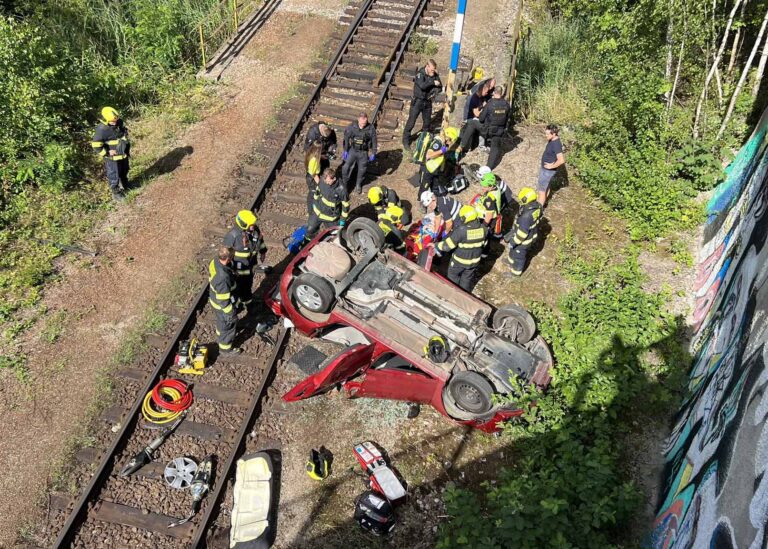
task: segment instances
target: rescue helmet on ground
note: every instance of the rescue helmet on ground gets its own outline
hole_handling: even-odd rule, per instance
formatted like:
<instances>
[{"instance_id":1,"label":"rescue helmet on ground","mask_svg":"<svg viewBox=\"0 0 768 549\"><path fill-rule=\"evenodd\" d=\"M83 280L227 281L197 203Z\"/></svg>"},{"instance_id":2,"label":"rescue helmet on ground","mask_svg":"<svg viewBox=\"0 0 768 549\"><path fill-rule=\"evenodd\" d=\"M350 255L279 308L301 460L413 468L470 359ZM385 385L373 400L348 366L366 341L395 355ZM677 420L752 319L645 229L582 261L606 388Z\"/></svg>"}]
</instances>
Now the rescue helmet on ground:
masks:
<instances>
[{"instance_id":1,"label":"rescue helmet on ground","mask_svg":"<svg viewBox=\"0 0 768 549\"><path fill-rule=\"evenodd\" d=\"M103 107L101 111L101 116L104 123L108 123L115 120L119 119L119 114L115 108L109 107Z\"/></svg>"},{"instance_id":2,"label":"rescue helmet on ground","mask_svg":"<svg viewBox=\"0 0 768 549\"><path fill-rule=\"evenodd\" d=\"M434 193L430 190L426 190L421 193L420 197L420 201L422 205L422 206L427 207L432 201L435 197Z\"/></svg>"},{"instance_id":3,"label":"rescue helmet on ground","mask_svg":"<svg viewBox=\"0 0 768 549\"><path fill-rule=\"evenodd\" d=\"M384 196L383 190L378 186L374 186L369 189L368 194L368 198L370 203L374 206L378 204L383 200Z\"/></svg>"},{"instance_id":4,"label":"rescue helmet on ground","mask_svg":"<svg viewBox=\"0 0 768 549\"><path fill-rule=\"evenodd\" d=\"M454 127L447 127L444 131L445 136L455 142L458 139L459 135L459 131Z\"/></svg>"},{"instance_id":5,"label":"rescue helmet on ground","mask_svg":"<svg viewBox=\"0 0 768 549\"><path fill-rule=\"evenodd\" d=\"M236 222L239 227L244 230L251 226L256 224L257 218L255 214L250 210L240 210L236 216Z\"/></svg>"},{"instance_id":6,"label":"rescue helmet on ground","mask_svg":"<svg viewBox=\"0 0 768 549\"><path fill-rule=\"evenodd\" d=\"M424 348L424 355L435 363L444 363L450 356L446 340L442 337L437 335L430 338L427 344Z\"/></svg>"},{"instance_id":7,"label":"rescue helmet on ground","mask_svg":"<svg viewBox=\"0 0 768 549\"><path fill-rule=\"evenodd\" d=\"M354 518L363 529L375 535L380 536L385 535L392 531L396 524L397 518L391 503L386 498L381 495L369 490L358 496L355 502L355 507Z\"/></svg>"},{"instance_id":8,"label":"rescue helmet on ground","mask_svg":"<svg viewBox=\"0 0 768 549\"><path fill-rule=\"evenodd\" d=\"M537 199L537 194L535 190L529 187L525 187L518 193L518 199L521 204L524 205L534 201Z\"/></svg>"},{"instance_id":9,"label":"rescue helmet on ground","mask_svg":"<svg viewBox=\"0 0 768 549\"><path fill-rule=\"evenodd\" d=\"M460 208L459 215L464 223L470 223L478 218L478 214L474 207L465 205Z\"/></svg>"},{"instance_id":10,"label":"rescue helmet on ground","mask_svg":"<svg viewBox=\"0 0 768 549\"><path fill-rule=\"evenodd\" d=\"M494 187L496 184L496 176L492 173L488 173L483 176L482 177L481 182L481 186L486 187Z\"/></svg>"}]
</instances>

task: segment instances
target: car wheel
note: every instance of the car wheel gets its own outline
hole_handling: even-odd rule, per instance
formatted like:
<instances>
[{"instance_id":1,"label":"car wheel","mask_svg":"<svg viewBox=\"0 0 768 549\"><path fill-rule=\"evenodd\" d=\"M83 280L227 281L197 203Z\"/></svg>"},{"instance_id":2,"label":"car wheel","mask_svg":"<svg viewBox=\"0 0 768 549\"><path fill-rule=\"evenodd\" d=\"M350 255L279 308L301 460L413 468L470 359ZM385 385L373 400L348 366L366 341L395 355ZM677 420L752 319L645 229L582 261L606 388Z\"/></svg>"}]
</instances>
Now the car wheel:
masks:
<instances>
[{"instance_id":1,"label":"car wheel","mask_svg":"<svg viewBox=\"0 0 768 549\"><path fill-rule=\"evenodd\" d=\"M329 310L335 298L335 292L330 282L320 276L310 273L302 273L293 282L291 286L291 292L296 303L312 312L319 313L324 313Z\"/></svg>"},{"instance_id":2,"label":"car wheel","mask_svg":"<svg viewBox=\"0 0 768 549\"><path fill-rule=\"evenodd\" d=\"M384 243L385 237L383 232L376 222L367 218L360 217L351 221L346 229L345 238L349 246L354 250L368 251L372 249L380 250Z\"/></svg>"},{"instance_id":3,"label":"car wheel","mask_svg":"<svg viewBox=\"0 0 768 549\"><path fill-rule=\"evenodd\" d=\"M498 308L494 314L492 320L492 326L518 343L524 344L530 341L536 333L536 326L535 321L528 311L517 305L510 304Z\"/></svg>"},{"instance_id":4,"label":"car wheel","mask_svg":"<svg viewBox=\"0 0 768 549\"><path fill-rule=\"evenodd\" d=\"M455 374L450 380L448 386L449 391L458 406L462 409L473 414L482 414L490 411L493 406L492 397L493 392L493 387L489 381L480 374L472 371L463 371Z\"/></svg>"}]
</instances>

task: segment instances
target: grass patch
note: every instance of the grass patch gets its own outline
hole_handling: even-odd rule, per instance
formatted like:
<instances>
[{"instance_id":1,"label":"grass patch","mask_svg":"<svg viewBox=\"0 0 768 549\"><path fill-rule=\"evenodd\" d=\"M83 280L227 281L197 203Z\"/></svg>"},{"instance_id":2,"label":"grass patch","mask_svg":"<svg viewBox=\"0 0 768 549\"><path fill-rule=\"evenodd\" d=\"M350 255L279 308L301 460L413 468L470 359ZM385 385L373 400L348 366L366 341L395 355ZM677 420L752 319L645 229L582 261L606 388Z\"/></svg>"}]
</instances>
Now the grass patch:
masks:
<instances>
[{"instance_id":1,"label":"grass patch","mask_svg":"<svg viewBox=\"0 0 768 549\"><path fill-rule=\"evenodd\" d=\"M412 53L428 57L432 57L438 53L439 47L437 41L426 35L418 34L413 34L410 39L408 49Z\"/></svg>"},{"instance_id":2,"label":"grass patch","mask_svg":"<svg viewBox=\"0 0 768 549\"><path fill-rule=\"evenodd\" d=\"M62 310L46 317L45 325L41 331L41 336L42 340L50 344L55 343L61 335L64 329L67 318L67 311Z\"/></svg>"},{"instance_id":3,"label":"grass patch","mask_svg":"<svg viewBox=\"0 0 768 549\"><path fill-rule=\"evenodd\" d=\"M585 123L588 119L588 105L584 90L590 87L591 70L580 55L575 54L581 47L582 28L579 24L558 19L549 21L532 31L522 46L518 62L518 73L515 90L517 107L523 119L536 123L549 123L553 121L565 126Z\"/></svg>"}]
</instances>

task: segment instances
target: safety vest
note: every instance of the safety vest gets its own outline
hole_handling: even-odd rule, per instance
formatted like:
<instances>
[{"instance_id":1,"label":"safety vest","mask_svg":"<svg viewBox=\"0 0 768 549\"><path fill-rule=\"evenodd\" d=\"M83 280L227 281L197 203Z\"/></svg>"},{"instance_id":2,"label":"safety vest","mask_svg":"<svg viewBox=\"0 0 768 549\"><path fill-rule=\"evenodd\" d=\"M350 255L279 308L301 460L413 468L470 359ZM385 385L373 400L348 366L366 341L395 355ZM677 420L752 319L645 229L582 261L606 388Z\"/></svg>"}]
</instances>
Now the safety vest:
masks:
<instances>
[{"instance_id":1,"label":"safety vest","mask_svg":"<svg viewBox=\"0 0 768 549\"><path fill-rule=\"evenodd\" d=\"M259 229L256 226L253 233L241 230L239 227L235 227L228 233L224 237L223 244L234 249L234 261L233 270L236 275L241 276L251 275L253 267L256 263L256 259L259 253L266 252L267 248Z\"/></svg>"},{"instance_id":2,"label":"safety vest","mask_svg":"<svg viewBox=\"0 0 768 549\"><path fill-rule=\"evenodd\" d=\"M441 154L436 157L426 160L424 164L425 169L430 173L435 173L440 170L443 166L445 162L445 154ZM443 147L443 143L439 137L435 137L430 148L434 151L439 150Z\"/></svg>"},{"instance_id":3,"label":"safety vest","mask_svg":"<svg viewBox=\"0 0 768 549\"><path fill-rule=\"evenodd\" d=\"M231 299L236 283L233 271L226 265L222 265L218 259L213 259L209 265L209 302L214 309L222 311L225 314L230 314L234 311Z\"/></svg>"}]
</instances>

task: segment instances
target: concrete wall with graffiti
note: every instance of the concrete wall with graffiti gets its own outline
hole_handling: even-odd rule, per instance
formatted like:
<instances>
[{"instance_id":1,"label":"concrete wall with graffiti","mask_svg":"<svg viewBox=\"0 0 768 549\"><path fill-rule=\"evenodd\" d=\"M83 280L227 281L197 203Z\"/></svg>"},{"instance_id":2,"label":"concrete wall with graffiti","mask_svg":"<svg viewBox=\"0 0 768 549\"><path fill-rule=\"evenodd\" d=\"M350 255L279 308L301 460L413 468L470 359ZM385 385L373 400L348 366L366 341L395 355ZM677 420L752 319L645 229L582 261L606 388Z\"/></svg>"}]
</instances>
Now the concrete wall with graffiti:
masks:
<instances>
[{"instance_id":1,"label":"concrete wall with graffiti","mask_svg":"<svg viewBox=\"0 0 768 549\"><path fill-rule=\"evenodd\" d=\"M766 179L768 114L767 110L751 138L727 170L727 180L718 187L708 206L708 215L695 285L694 342L695 361L690 375L687 396L677 416L665 450L666 464L662 497L651 539L653 547L698 548L765 548L768 541L765 528L768 517L768 402L768 348L765 344L768 337L768 248L765 241L768 228L768 183Z\"/></svg>"}]
</instances>

